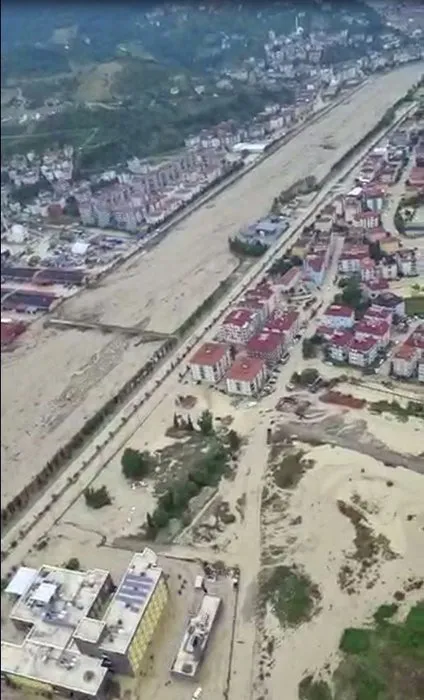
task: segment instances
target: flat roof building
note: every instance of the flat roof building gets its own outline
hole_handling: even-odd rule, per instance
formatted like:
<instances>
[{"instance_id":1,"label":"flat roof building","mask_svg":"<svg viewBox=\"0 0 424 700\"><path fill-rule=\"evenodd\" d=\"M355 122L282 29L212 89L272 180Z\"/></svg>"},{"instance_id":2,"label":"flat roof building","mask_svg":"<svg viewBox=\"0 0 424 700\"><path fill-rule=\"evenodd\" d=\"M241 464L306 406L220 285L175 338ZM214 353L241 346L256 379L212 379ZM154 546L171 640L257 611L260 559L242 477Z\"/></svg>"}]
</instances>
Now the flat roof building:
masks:
<instances>
[{"instance_id":1,"label":"flat roof building","mask_svg":"<svg viewBox=\"0 0 424 700\"><path fill-rule=\"evenodd\" d=\"M64 694L84 698L100 698L109 669L118 673L134 675L139 671L146 651L167 603L168 592L162 569L156 565L156 555L146 548L142 553L135 553L116 591L109 572L95 569L85 572L47 566L43 566L38 572L28 570L11 581L9 593L18 597L9 617L16 627L27 634L21 645L1 640L1 674L15 685L43 692Z\"/></svg>"},{"instance_id":2,"label":"flat roof building","mask_svg":"<svg viewBox=\"0 0 424 700\"><path fill-rule=\"evenodd\" d=\"M204 657L211 632L221 606L221 598L210 594L205 594L201 601L197 614L190 619L186 629L180 646L171 668L172 673L185 677L194 678L198 671Z\"/></svg>"}]
</instances>

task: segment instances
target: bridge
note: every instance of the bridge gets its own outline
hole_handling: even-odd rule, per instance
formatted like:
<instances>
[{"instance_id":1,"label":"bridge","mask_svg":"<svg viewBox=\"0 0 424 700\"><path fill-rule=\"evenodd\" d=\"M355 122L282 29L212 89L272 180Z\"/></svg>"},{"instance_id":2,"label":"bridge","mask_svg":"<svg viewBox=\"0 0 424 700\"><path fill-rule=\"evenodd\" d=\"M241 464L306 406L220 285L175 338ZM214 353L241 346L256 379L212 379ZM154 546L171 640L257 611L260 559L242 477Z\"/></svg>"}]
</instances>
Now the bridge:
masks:
<instances>
[{"instance_id":1,"label":"bridge","mask_svg":"<svg viewBox=\"0 0 424 700\"><path fill-rule=\"evenodd\" d=\"M56 327L64 329L90 330L99 331L105 333L119 333L130 336L139 338L140 343L160 342L168 340L174 337L170 334L146 330L141 329L135 326L122 326L115 324L110 324L89 322L56 318L47 318L43 324L47 327Z\"/></svg>"}]
</instances>

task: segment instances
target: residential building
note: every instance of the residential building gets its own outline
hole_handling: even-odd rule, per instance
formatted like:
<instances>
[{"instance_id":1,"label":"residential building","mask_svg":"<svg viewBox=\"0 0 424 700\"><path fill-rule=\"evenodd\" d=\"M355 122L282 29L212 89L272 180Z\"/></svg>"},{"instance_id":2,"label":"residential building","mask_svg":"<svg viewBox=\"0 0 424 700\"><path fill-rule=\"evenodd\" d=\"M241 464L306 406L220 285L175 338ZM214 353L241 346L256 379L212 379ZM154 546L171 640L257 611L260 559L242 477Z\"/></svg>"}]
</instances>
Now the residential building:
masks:
<instances>
[{"instance_id":1,"label":"residential building","mask_svg":"<svg viewBox=\"0 0 424 700\"><path fill-rule=\"evenodd\" d=\"M292 267L285 273L282 276L272 279L272 284L276 289L280 293L286 293L294 289L300 281L302 276L302 268L298 267Z\"/></svg>"},{"instance_id":2,"label":"residential building","mask_svg":"<svg viewBox=\"0 0 424 700\"><path fill-rule=\"evenodd\" d=\"M393 314L395 314L400 317L405 316L405 303L403 298L390 292L384 292L378 295L373 301L373 306L377 308L386 309L391 310Z\"/></svg>"},{"instance_id":3,"label":"residential building","mask_svg":"<svg viewBox=\"0 0 424 700\"><path fill-rule=\"evenodd\" d=\"M382 258L379 262L376 268L376 274L383 279L389 280L393 280L397 279L398 275L398 267L395 259L391 258Z\"/></svg>"},{"instance_id":4,"label":"residential building","mask_svg":"<svg viewBox=\"0 0 424 700\"><path fill-rule=\"evenodd\" d=\"M329 343L328 348L330 356L335 362L347 362L349 355L349 349L350 343L353 337L352 332L340 330L341 331L333 331L331 336L329 339Z\"/></svg>"},{"instance_id":5,"label":"residential building","mask_svg":"<svg viewBox=\"0 0 424 700\"><path fill-rule=\"evenodd\" d=\"M371 229L377 228L380 223L380 216L378 212L370 211L362 211L353 216L352 226L356 228L361 228L366 230Z\"/></svg>"},{"instance_id":6,"label":"residential building","mask_svg":"<svg viewBox=\"0 0 424 700\"><path fill-rule=\"evenodd\" d=\"M372 337L368 336L360 338L355 336L350 343L349 348L349 364L361 367L367 367L375 360L378 350L378 342Z\"/></svg>"},{"instance_id":7,"label":"residential building","mask_svg":"<svg viewBox=\"0 0 424 700\"><path fill-rule=\"evenodd\" d=\"M43 565L39 570L21 567L5 590L16 601L9 617L17 628L28 633L21 645L1 640L1 674L13 684L40 693L58 694L78 698L102 698L109 671L133 676L138 675L151 641L167 604L168 590L162 569L157 566L155 553L146 549L141 553L134 554L128 568L116 590L109 572L95 569L84 572Z\"/></svg>"},{"instance_id":8,"label":"residential building","mask_svg":"<svg viewBox=\"0 0 424 700\"><path fill-rule=\"evenodd\" d=\"M258 357L264 360L268 366L272 366L276 364L282 356L284 341L284 335L268 330L263 330L248 341L246 345L246 350L249 356L254 357Z\"/></svg>"},{"instance_id":9,"label":"residential building","mask_svg":"<svg viewBox=\"0 0 424 700\"><path fill-rule=\"evenodd\" d=\"M246 396L255 396L259 393L265 382L267 373L265 362L260 358L244 355L238 357L227 373L226 380L227 392L230 394L236 394Z\"/></svg>"},{"instance_id":10,"label":"residential building","mask_svg":"<svg viewBox=\"0 0 424 700\"><path fill-rule=\"evenodd\" d=\"M419 355L417 348L404 344L394 353L392 360L392 372L395 376L403 378L409 378L413 376L417 368Z\"/></svg>"},{"instance_id":11,"label":"residential building","mask_svg":"<svg viewBox=\"0 0 424 700\"><path fill-rule=\"evenodd\" d=\"M347 223L353 223L357 215L359 215L362 209L361 197L362 197L362 187L356 187L345 197L344 202L344 217Z\"/></svg>"},{"instance_id":12,"label":"residential building","mask_svg":"<svg viewBox=\"0 0 424 700\"><path fill-rule=\"evenodd\" d=\"M283 334L284 336L286 346L291 343L298 332L300 327L300 316L297 311L285 310L286 311L281 311L273 315L268 321L263 330L266 331L270 331L277 334Z\"/></svg>"},{"instance_id":13,"label":"residential building","mask_svg":"<svg viewBox=\"0 0 424 700\"><path fill-rule=\"evenodd\" d=\"M359 261L359 268L361 279L364 282L374 279L376 274L376 266L375 262L372 258L368 257Z\"/></svg>"},{"instance_id":14,"label":"residential building","mask_svg":"<svg viewBox=\"0 0 424 700\"><path fill-rule=\"evenodd\" d=\"M387 280L381 278L379 279L375 279L367 280L363 285L363 290L369 299L373 300L382 293L389 289L389 284Z\"/></svg>"},{"instance_id":15,"label":"residential building","mask_svg":"<svg viewBox=\"0 0 424 700\"><path fill-rule=\"evenodd\" d=\"M229 343L240 344L244 345L255 333L258 328L260 321L258 313L252 310L241 308L236 308L231 311L224 320L218 333L218 338Z\"/></svg>"},{"instance_id":16,"label":"residential building","mask_svg":"<svg viewBox=\"0 0 424 700\"><path fill-rule=\"evenodd\" d=\"M229 345L221 343L207 342L200 347L190 359L189 363L192 379L195 381L205 381L213 384L219 381L224 375L231 363L231 353Z\"/></svg>"},{"instance_id":17,"label":"residential building","mask_svg":"<svg viewBox=\"0 0 424 700\"><path fill-rule=\"evenodd\" d=\"M321 286L323 282L325 276L326 268L326 264L325 255L321 254L310 254L305 257L304 262L304 273L305 277L311 280L317 286Z\"/></svg>"},{"instance_id":18,"label":"residential building","mask_svg":"<svg viewBox=\"0 0 424 700\"><path fill-rule=\"evenodd\" d=\"M413 249L401 249L396 252L395 257L397 264L399 273L406 277L412 277L418 275L416 254Z\"/></svg>"},{"instance_id":19,"label":"residential building","mask_svg":"<svg viewBox=\"0 0 424 700\"><path fill-rule=\"evenodd\" d=\"M377 308L372 305L366 311L362 319L364 321L370 322L372 323L376 321L386 321L391 328L393 321L393 313L391 309L381 308Z\"/></svg>"},{"instance_id":20,"label":"residential building","mask_svg":"<svg viewBox=\"0 0 424 700\"><path fill-rule=\"evenodd\" d=\"M390 325L387 321L378 319L372 320L368 318L359 322L355 327L355 337L361 339L367 337L371 337L375 339L378 344L378 348L382 349L386 347L390 341Z\"/></svg>"},{"instance_id":21,"label":"residential building","mask_svg":"<svg viewBox=\"0 0 424 700\"><path fill-rule=\"evenodd\" d=\"M383 210L385 198L384 190L382 188L371 186L364 189L363 195L363 199L366 209L375 213L379 214Z\"/></svg>"},{"instance_id":22,"label":"residential building","mask_svg":"<svg viewBox=\"0 0 424 700\"><path fill-rule=\"evenodd\" d=\"M349 307L332 303L326 310L323 315L323 325L329 326L334 329L349 328L353 327L355 320L354 311Z\"/></svg>"},{"instance_id":23,"label":"residential building","mask_svg":"<svg viewBox=\"0 0 424 700\"><path fill-rule=\"evenodd\" d=\"M380 241L380 247L382 252L388 254L386 255L391 255L399 250L399 242L400 242L399 238L390 236L386 236L385 238Z\"/></svg>"}]
</instances>

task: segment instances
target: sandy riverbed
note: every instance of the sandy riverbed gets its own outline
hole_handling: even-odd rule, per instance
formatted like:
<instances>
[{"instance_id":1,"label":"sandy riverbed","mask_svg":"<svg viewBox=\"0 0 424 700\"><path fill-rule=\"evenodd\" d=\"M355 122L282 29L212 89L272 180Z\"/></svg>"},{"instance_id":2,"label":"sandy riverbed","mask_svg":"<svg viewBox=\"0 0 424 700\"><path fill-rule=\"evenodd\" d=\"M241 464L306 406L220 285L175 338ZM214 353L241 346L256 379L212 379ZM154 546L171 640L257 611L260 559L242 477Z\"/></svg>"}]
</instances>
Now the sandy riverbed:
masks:
<instances>
[{"instance_id":1,"label":"sandy riverbed","mask_svg":"<svg viewBox=\"0 0 424 700\"><path fill-rule=\"evenodd\" d=\"M71 317L108 321L124 325L144 322L154 330L173 331L234 267L236 261L229 255L227 239L245 224L264 214L277 193L298 179L312 173L319 177L364 133L373 125L395 99L421 75L421 65L413 65L374 79L346 103L300 134L245 177L176 227L158 247L143 257L135 258L106 278L99 288L87 291L63 305L63 313ZM62 332L42 329L41 324L31 334L31 340L13 355L2 356L2 505L37 474L57 448L80 427L86 415L90 415L138 365L142 365L153 346L126 349L122 340L72 331ZM77 392L73 392L71 378L81 371L86 372ZM326 150L321 146L330 136L337 141L335 150ZM105 358L103 370L93 359L96 354ZM65 396L66 410L61 407Z\"/></svg>"},{"instance_id":2,"label":"sandy riverbed","mask_svg":"<svg viewBox=\"0 0 424 700\"><path fill-rule=\"evenodd\" d=\"M284 548L281 564L300 566L321 591L320 611L310 621L293 630L283 630L272 615L268 614L265 625L266 633L275 637L274 664L269 678L261 683L256 677L255 686L258 695L267 687L270 698L279 697L280 688L284 687L286 700L298 700L298 684L303 676L323 669L326 663L332 671L338 663L338 645L343 630L349 626L361 626L369 620L379 605L392 602L394 593L402 588L409 576L424 577L424 562L421 556L422 544L424 481L421 476L403 469L390 470L390 484L387 470L382 463L351 451L324 446L315 448L308 453L308 458L315 460L315 467L305 475L291 496L284 518L265 529L264 536L266 543L268 533L274 545L278 543ZM365 579L356 578L353 593L341 588L338 578L342 566L347 563L355 570L359 562L348 558L355 550L354 542L355 530L349 519L339 512L337 504L340 500L348 504L360 503L359 509L365 516L375 536L383 534L396 557L389 560L382 558L368 573ZM293 518L301 517L301 524L292 527Z\"/></svg>"}]
</instances>

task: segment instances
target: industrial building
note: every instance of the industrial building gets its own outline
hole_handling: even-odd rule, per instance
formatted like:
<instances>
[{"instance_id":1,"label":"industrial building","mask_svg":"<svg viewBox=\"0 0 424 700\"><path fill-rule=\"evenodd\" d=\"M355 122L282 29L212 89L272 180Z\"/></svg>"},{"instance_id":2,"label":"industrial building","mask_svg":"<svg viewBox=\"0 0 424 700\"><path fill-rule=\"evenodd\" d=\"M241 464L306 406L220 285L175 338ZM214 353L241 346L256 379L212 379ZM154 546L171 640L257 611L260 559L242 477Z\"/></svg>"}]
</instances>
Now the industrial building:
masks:
<instances>
[{"instance_id":1,"label":"industrial building","mask_svg":"<svg viewBox=\"0 0 424 700\"><path fill-rule=\"evenodd\" d=\"M108 675L115 673L135 675L139 672L146 652L167 604L168 590L163 572L156 562L156 556L150 549L134 555L119 585L115 587L109 572L97 569L84 572L46 566L38 570L21 567L6 588L6 593L17 599L9 616L16 628L26 635L20 644L1 641L1 667L2 681L18 687L79 698L102 698Z\"/></svg>"}]
</instances>

